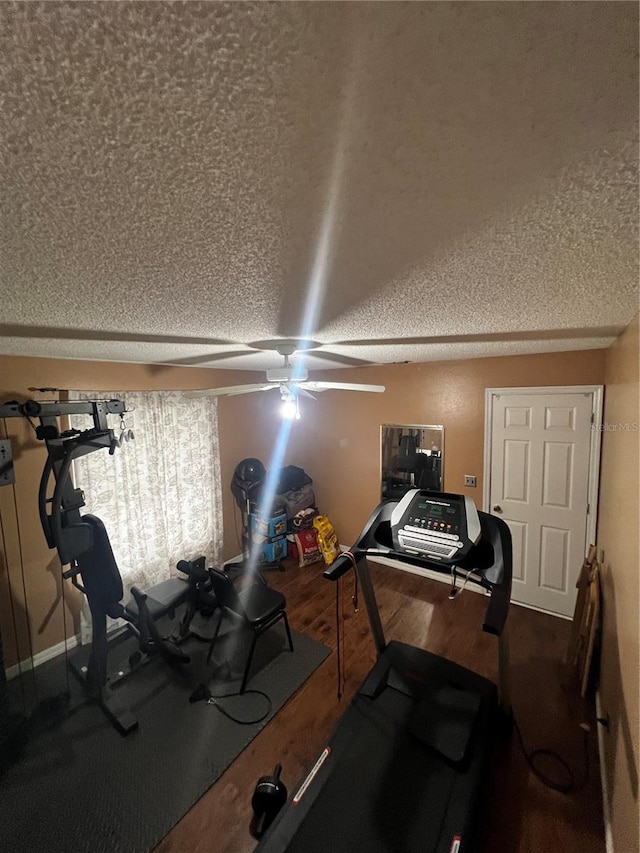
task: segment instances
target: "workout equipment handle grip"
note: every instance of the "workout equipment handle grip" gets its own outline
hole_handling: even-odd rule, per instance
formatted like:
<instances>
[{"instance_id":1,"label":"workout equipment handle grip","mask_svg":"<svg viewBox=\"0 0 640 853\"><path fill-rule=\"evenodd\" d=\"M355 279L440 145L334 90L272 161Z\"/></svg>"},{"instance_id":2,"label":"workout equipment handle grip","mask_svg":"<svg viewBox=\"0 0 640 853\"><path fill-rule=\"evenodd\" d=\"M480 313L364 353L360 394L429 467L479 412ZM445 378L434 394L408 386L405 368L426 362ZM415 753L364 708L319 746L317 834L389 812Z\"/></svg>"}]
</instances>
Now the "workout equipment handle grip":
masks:
<instances>
[{"instance_id":1,"label":"workout equipment handle grip","mask_svg":"<svg viewBox=\"0 0 640 853\"><path fill-rule=\"evenodd\" d=\"M336 581L350 570L354 568L354 563L352 558L348 556L342 555L337 557L333 563L324 571L323 576L326 579ZM358 558L356 554L356 561Z\"/></svg>"}]
</instances>

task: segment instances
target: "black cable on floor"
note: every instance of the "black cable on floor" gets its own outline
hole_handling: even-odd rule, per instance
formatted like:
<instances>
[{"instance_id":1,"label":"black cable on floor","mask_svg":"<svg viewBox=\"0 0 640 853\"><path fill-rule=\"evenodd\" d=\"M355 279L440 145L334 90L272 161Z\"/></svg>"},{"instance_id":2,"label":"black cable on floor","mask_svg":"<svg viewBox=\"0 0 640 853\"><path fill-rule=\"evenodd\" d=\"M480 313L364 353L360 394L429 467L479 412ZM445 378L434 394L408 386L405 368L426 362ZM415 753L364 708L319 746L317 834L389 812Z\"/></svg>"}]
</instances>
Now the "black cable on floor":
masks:
<instances>
[{"instance_id":1,"label":"black cable on floor","mask_svg":"<svg viewBox=\"0 0 640 853\"><path fill-rule=\"evenodd\" d=\"M589 773L588 727L581 726L583 734L584 760L583 778L577 783L573 771L567 761L558 753L552 750L541 748L527 752L521 731L514 716L512 719L523 755L529 767L534 774L545 786L561 793L572 793L583 789L588 781ZM552 778L540 769L536 764L536 760L543 757L552 760L561 767L566 775L566 781L562 782Z\"/></svg>"},{"instance_id":2,"label":"black cable on floor","mask_svg":"<svg viewBox=\"0 0 640 853\"><path fill-rule=\"evenodd\" d=\"M253 689L245 690L244 693L236 692L213 695L206 685L201 684L194 690L189 699L190 703L194 703L201 700L206 700L206 704L214 706L218 710L226 717L232 721L241 725L254 725L265 720L272 710L272 703L270 697L262 691ZM232 698L248 695L256 695L263 696L267 702L267 709L264 714L254 719L249 720L245 720L235 717L224 708L219 702L220 699Z\"/></svg>"}]
</instances>

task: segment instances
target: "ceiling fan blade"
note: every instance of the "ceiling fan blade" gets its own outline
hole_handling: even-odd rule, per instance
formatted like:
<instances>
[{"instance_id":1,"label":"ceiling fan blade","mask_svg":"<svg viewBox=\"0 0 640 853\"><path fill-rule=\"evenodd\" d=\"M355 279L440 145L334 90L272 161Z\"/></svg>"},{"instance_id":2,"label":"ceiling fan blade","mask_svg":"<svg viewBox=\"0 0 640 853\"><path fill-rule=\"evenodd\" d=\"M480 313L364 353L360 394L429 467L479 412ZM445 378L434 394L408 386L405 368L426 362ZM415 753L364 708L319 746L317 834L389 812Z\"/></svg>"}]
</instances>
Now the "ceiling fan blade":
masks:
<instances>
[{"instance_id":1,"label":"ceiling fan blade","mask_svg":"<svg viewBox=\"0 0 640 853\"><path fill-rule=\"evenodd\" d=\"M313 400L317 399L314 395L305 390L303 387L299 386L297 392L299 396L305 397Z\"/></svg>"},{"instance_id":2,"label":"ceiling fan blade","mask_svg":"<svg viewBox=\"0 0 640 853\"><path fill-rule=\"evenodd\" d=\"M271 390L276 385L254 384L244 384L246 385L230 386L217 388L192 390L184 392L184 396L189 397L226 396L230 396L261 391Z\"/></svg>"},{"instance_id":3,"label":"ceiling fan blade","mask_svg":"<svg viewBox=\"0 0 640 853\"><path fill-rule=\"evenodd\" d=\"M607 326L605 327L590 327L500 332L492 332L416 337L366 339L332 342L333 346L371 347L380 346L416 345L431 345L456 343L481 343L488 342L538 340L568 340L585 337L616 337L622 329L617 326Z\"/></svg>"},{"instance_id":4,"label":"ceiling fan blade","mask_svg":"<svg viewBox=\"0 0 640 853\"><path fill-rule=\"evenodd\" d=\"M229 392L226 396L235 396L247 393L270 391L280 386L272 384L268 384L264 385L259 385L237 386L242 390L237 390Z\"/></svg>"},{"instance_id":5,"label":"ceiling fan blade","mask_svg":"<svg viewBox=\"0 0 640 853\"><path fill-rule=\"evenodd\" d=\"M171 335L136 333L117 331L93 330L70 328L20 325L16 324L0 324L0 336L7 337L92 341L105 341L183 345L229 346L236 342L225 339L201 337L192 337L181 335Z\"/></svg>"},{"instance_id":6,"label":"ceiling fan blade","mask_svg":"<svg viewBox=\"0 0 640 853\"><path fill-rule=\"evenodd\" d=\"M327 381L306 381L299 384L299 388L308 389L312 391L337 390L345 390L381 393L385 391L385 386L381 385L350 383L346 383Z\"/></svg>"},{"instance_id":7,"label":"ceiling fan blade","mask_svg":"<svg viewBox=\"0 0 640 853\"><path fill-rule=\"evenodd\" d=\"M230 358L234 358L239 356L252 355L256 355L255 350L242 350L240 351L227 351L215 354L211 353L202 355L191 356L182 358L170 359L165 360L158 363L176 366L191 366L210 363L208 362L221 361Z\"/></svg>"},{"instance_id":8,"label":"ceiling fan blade","mask_svg":"<svg viewBox=\"0 0 640 853\"><path fill-rule=\"evenodd\" d=\"M375 364L376 363L372 361L327 351L311 350L310 354L312 358L317 359L325 360L340 364L344 364L350 366L363 366ZM331 346L330 344L326 346Z\"/></svg>"}]
</instances>

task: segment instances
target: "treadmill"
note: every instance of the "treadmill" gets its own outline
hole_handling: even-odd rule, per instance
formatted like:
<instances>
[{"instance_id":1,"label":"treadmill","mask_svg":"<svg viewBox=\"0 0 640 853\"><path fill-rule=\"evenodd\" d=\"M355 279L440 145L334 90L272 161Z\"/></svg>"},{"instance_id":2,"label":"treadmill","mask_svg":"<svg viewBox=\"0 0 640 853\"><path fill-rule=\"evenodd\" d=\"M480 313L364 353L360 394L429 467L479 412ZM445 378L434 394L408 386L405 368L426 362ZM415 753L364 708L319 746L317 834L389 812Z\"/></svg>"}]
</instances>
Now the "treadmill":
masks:
<instances>
[{"instance_id":1,"label":"treadmill","mask_svg":"<svg viewBox=\"0 0 640 853\"><path fill-rule=\"evenodd\" d=\"M466 853L478 849L478 818L483 802L494 737L501 719L511 720L507 681L508 649L504 630L511 594L512 554L510 530L502 519L478 511L470 497L413 489L400 498L383 502L376 508L348 555L341 555L324 573L325 578L335 581L355 566L379 659L350 704L314 766L265 834L255 852L269 853ZM454 588L459 577L484 588L489 596L482 629L498 637L498 685L468 669L425 650L395 641L386 644L366 557L383 557L452 575Z\"/></svg>"}]
</instances>

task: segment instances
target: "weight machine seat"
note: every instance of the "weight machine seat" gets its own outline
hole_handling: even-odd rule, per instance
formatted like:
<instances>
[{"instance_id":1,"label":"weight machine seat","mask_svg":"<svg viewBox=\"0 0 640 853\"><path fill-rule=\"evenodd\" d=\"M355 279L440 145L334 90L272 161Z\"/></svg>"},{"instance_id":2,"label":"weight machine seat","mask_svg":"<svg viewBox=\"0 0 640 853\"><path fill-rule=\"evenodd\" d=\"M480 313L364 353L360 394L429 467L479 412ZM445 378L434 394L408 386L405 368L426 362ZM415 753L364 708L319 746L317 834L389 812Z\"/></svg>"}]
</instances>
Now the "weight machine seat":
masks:
<instances>
[{"instance_id":1,"label":"weight machine seat","mask_svg":"<svg viewBox=\"0 0 640 853\"><path fill-rule=\"evenodd\" d=\"M86 514L82 516L83 524L88 525L92 532L92 546L86 551L77 557L76 561L88 599L99 612L104 612L113 618L122 617L123 612L136 621L139 614L137 604L133 598L124 606L120 603L124 594L122 579L111 546L108 534L104 524L100 518L91 514ZM186 601L189 588L188 580L180 578L172 578L144 591L149 615L154 622Z\"/></svg>"},{"instance_id":2,"label":"weight machine seat","mask_svg":"<svg viewBox=\"0 0 640 853\"><path fill-rule=\"evenodd\" d=\"M174 610L186 601L189 591L189 580L176 577L164 581L144 591L146 596L146 603L149 615L154 622ZM136 600L132 597L125 606L125 611L132 618L136 620L139 614Z\"/></svg>"}]
</instances>

